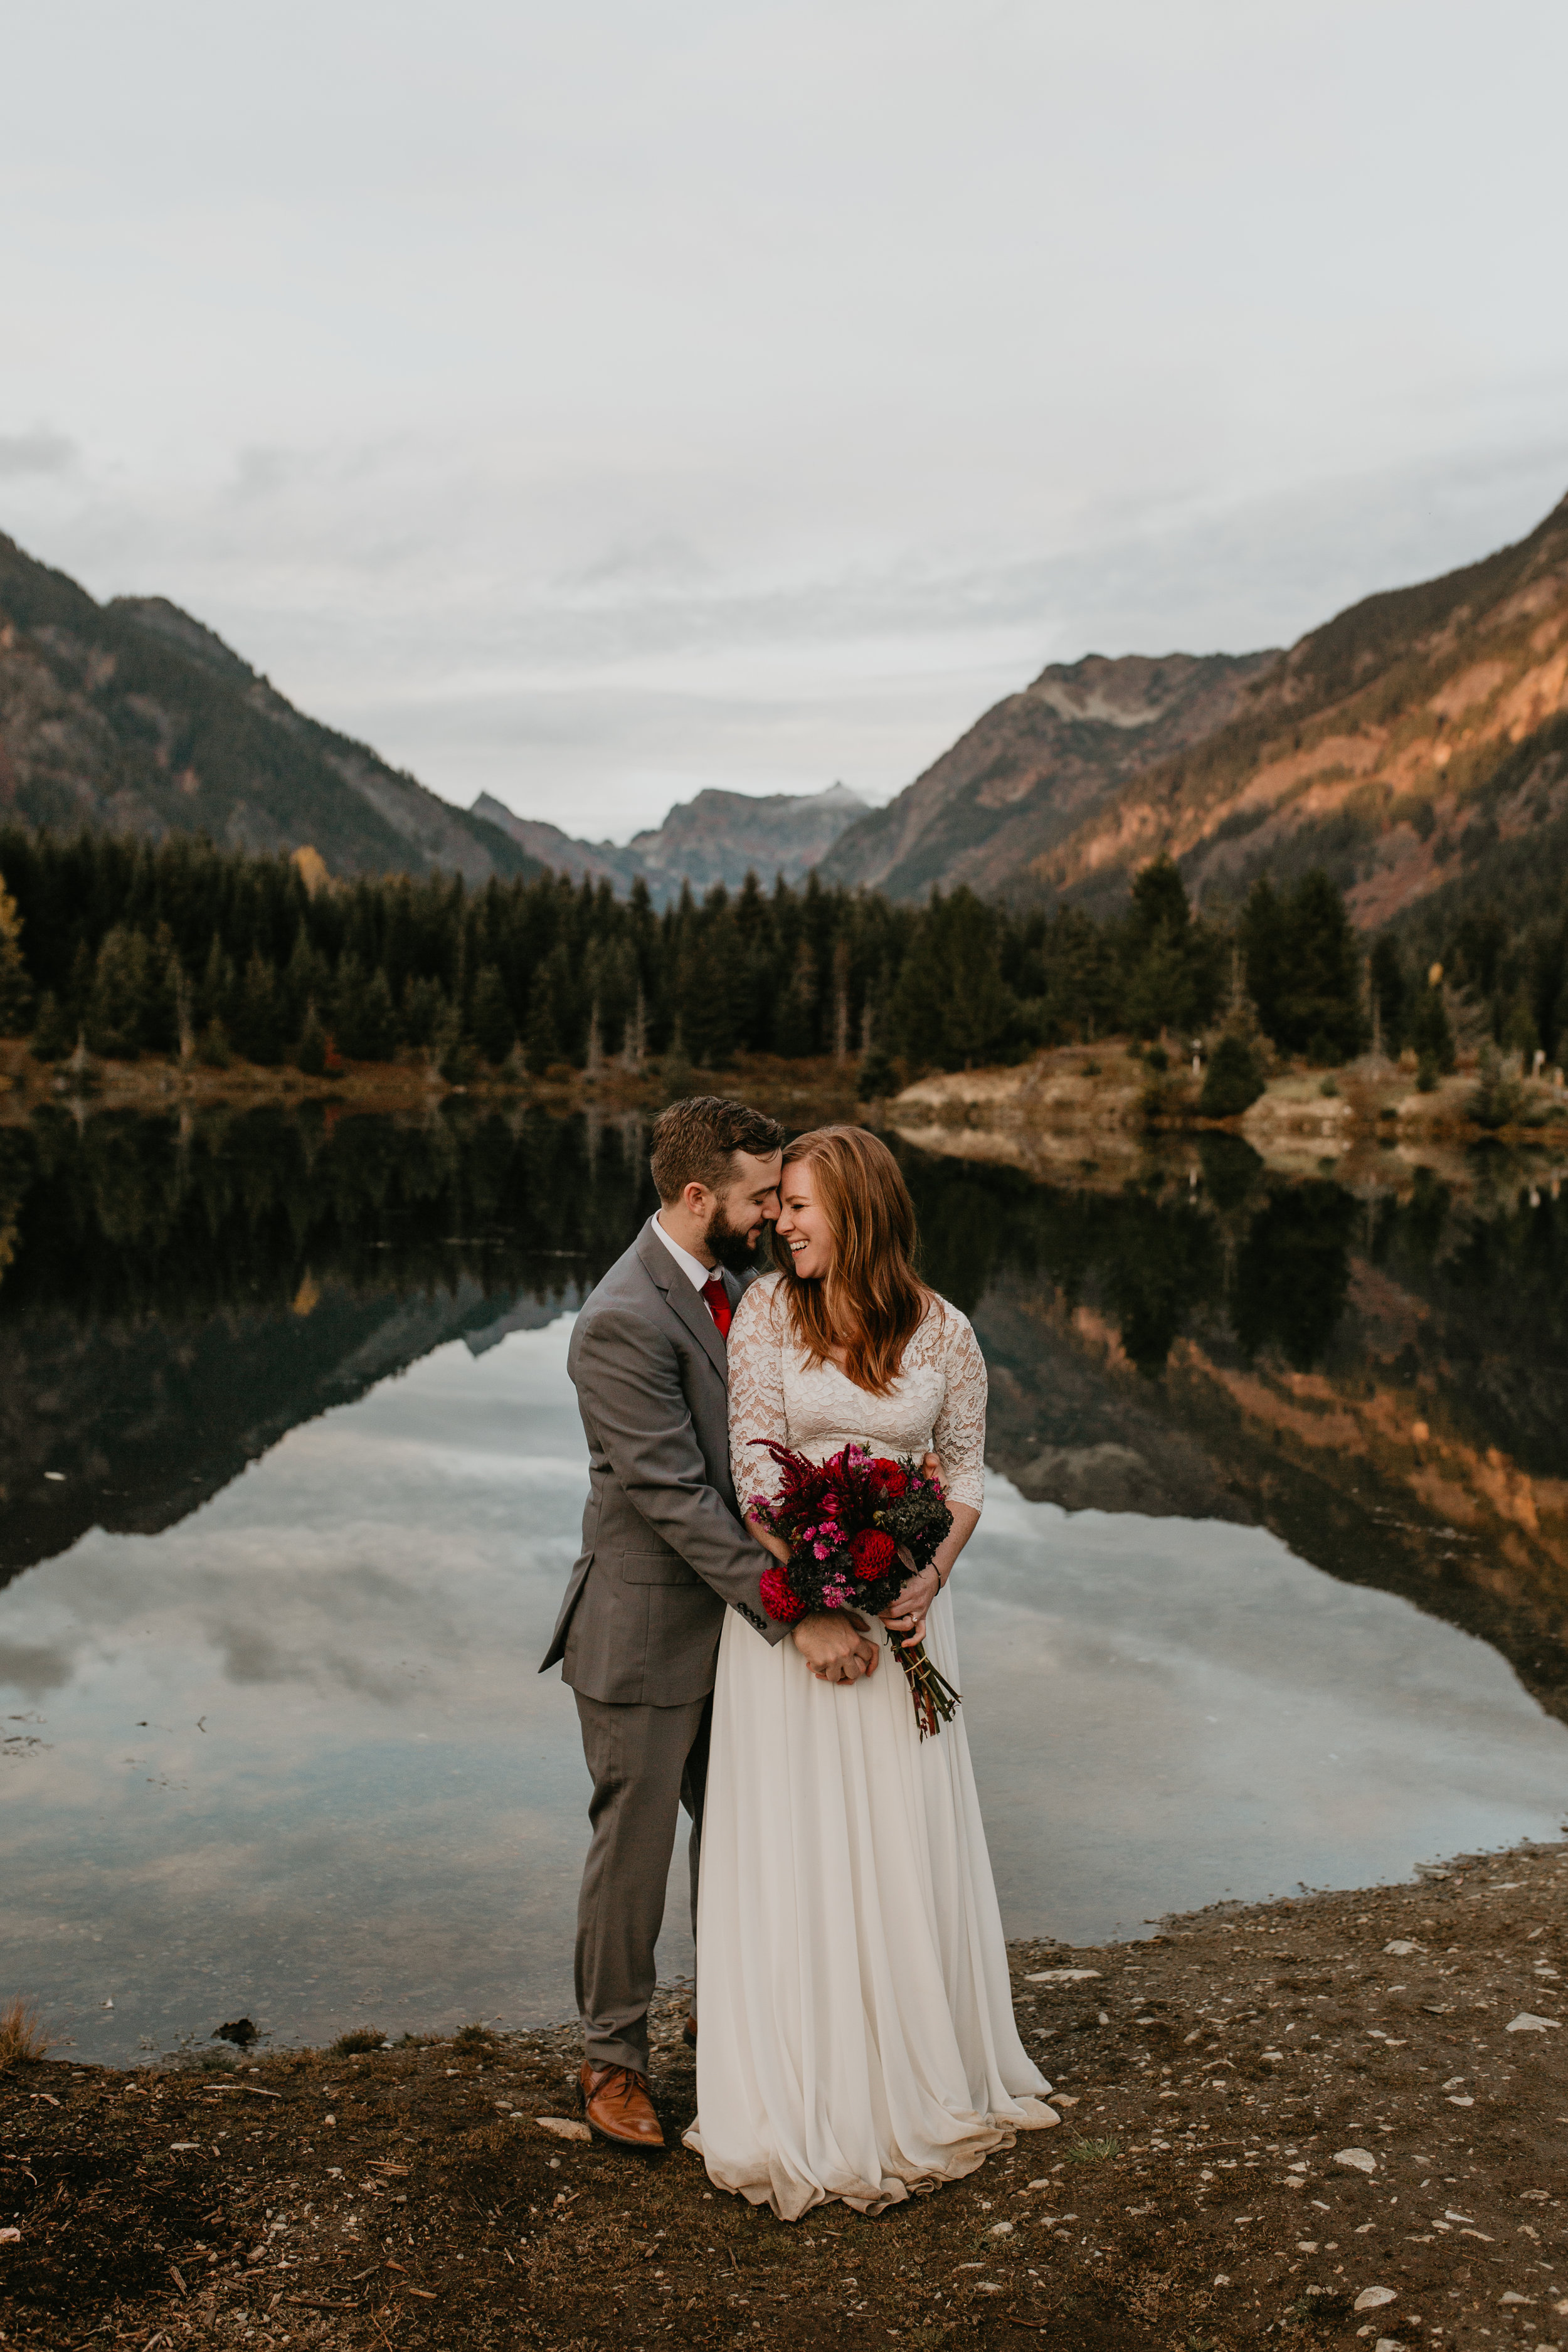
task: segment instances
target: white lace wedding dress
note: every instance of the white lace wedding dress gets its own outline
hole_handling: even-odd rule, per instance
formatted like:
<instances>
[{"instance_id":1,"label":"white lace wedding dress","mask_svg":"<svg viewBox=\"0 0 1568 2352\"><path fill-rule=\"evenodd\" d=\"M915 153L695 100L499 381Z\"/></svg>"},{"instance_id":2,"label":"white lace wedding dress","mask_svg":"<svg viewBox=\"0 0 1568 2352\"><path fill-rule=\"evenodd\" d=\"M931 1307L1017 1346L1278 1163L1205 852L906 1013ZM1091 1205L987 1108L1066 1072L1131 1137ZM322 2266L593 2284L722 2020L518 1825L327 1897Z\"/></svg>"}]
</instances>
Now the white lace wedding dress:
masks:
<instances>
[{"instance_id":1,"label":"white lace wedding dress","mask_svg":"<svg viewBox=\"0 0 1568 2352\"><path fill-rule=\"evenodd\" d=\"M794 2220L829 2198L873 2213L924 2187L965 2176L1020 2130L1058 2122L1015 2027L1002 1929L961 1710L936 1738L921 1742L907 1682L890 1654L869 1678L845 1687L817 1681L791 1640L770 1647L731 1610L725 1618L718 1665L701 1849L698 1936L698 2119L685 2137L717 2185ZM890 1454L940 1454L952 1499L981 1507L986 1373L969 1322L953 1307L933 1300L889 1397L871 1396L829 1363L813 1369L795 1349L775 1275L747 1290L729 1334L731 1454L738 1497L776 1492L776 1465L752 1440L766 1436L821 1461L852 1439ZM951 1599L944 1591L928 1614L926 1643L941 1672L960 1687Z\"/></svg>"}]
</instances>

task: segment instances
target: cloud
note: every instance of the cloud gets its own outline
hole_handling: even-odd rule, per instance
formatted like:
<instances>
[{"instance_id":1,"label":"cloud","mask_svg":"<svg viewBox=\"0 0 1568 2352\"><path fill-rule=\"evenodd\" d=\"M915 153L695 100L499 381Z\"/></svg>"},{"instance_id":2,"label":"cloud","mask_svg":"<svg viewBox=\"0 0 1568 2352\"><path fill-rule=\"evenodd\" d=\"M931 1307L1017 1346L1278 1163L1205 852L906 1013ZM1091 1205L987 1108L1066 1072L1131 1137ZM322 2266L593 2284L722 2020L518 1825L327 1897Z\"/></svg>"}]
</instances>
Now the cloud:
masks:
<instances>
[{"instance_id":1,"label":"cloud","mask_svg":"<svg viewBox=\"0 0 1568 2352\"><path fill-rule=\"evenodd\" d=\"M62 1646L0 1642L0 1687L12 1687L31 1699L63 1687L69 1682L75 1671L75 1657Z\"/></svg>"},{"instance_id":2,"label":"cloud","mask_svg":"<svg viewBox=\"0 0 1568 2352\"><path fill-rule=\"evenodd\" d=\"M76 466L79 455L77 445L65 436L40 427L28 434L0 435L0 478L65 473Z\"/></svg>"},{"instance_id":3,"label":"cloud","mask_svg":"<svg viewBox=\"0 0 1568 2352\"><path fill-rule=\"evenodd\" d=\"M27 14L7 62L42 100L7 125L0 200L31 232L7 263L7 379L15 413L65 420L85 453L42 431L8 443L5 526L98 593L159 590L208 622L304 707L360 733L453 800L479 792L595 835L658 821L672 779L762 791L846 781L872 798L898 791L1003 690L1082 652L1255 646L1288 639L1370 589L1461 562L1530 526L1568 481L1568 313L1551 302L1568 18L1546 0L1510 0L1516 39L1487 38L1460 0L1237 11L1232 0L954 9L949 0L692 1L672 16L616 0L593 12L468 0L458 43L440 18L395 0L374 46L349 0L280 0L279 37L258 52L241 14L179 9L149 26L107 0Z\"/></svg>"}]
</instances>

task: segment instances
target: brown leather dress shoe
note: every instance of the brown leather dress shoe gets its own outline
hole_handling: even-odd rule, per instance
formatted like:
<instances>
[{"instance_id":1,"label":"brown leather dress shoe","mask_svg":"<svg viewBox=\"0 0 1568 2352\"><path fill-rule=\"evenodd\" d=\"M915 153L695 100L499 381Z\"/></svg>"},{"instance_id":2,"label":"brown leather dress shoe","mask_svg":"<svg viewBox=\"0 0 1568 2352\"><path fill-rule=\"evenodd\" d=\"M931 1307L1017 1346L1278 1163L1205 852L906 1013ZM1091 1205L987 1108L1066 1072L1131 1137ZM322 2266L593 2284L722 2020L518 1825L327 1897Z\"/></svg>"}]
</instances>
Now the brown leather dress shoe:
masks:
<instances>
[{"instance_id":1,"label":"brown leather dress shoe","mask_svg":"<svg viewBox=\"0 0 1568 2352\"><path fill-rule=\"evenodd\" d=\"M689 2015L682 2027L682 2039L690 2047L695 2050L698 2039L698 2020L695 2009Z\"/></svg>"},{"instance_id":2,"label":"brown leather dress shoe","mask_svg":"<svg viewBox=\"0 0 1568 2352\"><path fill-rule=\"evenodd\" d=\"M663 2150L666 2142L649 2097L647 2078L632 2069L618 2066L595 2067L585 2059L580 2072L579 2085L584 2116L595 2137L616 2147L645 2152Z\"/></svg>"}]
</instances>

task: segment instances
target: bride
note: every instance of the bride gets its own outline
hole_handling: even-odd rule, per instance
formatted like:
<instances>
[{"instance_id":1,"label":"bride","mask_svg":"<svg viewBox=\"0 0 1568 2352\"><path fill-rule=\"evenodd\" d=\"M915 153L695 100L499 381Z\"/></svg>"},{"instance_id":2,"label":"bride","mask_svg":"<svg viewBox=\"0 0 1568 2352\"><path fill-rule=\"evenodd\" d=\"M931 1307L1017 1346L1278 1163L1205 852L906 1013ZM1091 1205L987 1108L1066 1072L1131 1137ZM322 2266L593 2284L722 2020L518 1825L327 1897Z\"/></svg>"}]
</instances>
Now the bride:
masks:
<instances>
[{"instance_id":1,"label":"bride","mask_svg":"<svg viewBox=\"0 0 1568 2352\"><path fill-rule=\"evenodd\" d=\"M854 1439L882 1454L939 1454L954 1527L931 1563L866 1631L868 1672L837 1685L791 1641L770 1647L728 1611L718 1661L702 1843L698 1926L698 2118L686 2137L715 2183L793 2221L829 2198L869 2213L973 2170L1018 2130L1058 2123L1013 2021L1006 1957L962 1714L922 1743L904 1675L885 1654L890 1641L925 1638L935 1664L956 1688L959 1678L948 1578L978 1518L982 1496L986 1374L968 1320L917 1279L913 1205L891 1152L866 1130L837 1126L802 1136L786 1153L774 1249L784 1266L747 1289L729 1331L730 1444L741 1507L775 1491L777 1469L753 1440L773 1439L820 1462ZM784 1552L753 1520L758 1540Z\"/></svg>"}]
</instances>

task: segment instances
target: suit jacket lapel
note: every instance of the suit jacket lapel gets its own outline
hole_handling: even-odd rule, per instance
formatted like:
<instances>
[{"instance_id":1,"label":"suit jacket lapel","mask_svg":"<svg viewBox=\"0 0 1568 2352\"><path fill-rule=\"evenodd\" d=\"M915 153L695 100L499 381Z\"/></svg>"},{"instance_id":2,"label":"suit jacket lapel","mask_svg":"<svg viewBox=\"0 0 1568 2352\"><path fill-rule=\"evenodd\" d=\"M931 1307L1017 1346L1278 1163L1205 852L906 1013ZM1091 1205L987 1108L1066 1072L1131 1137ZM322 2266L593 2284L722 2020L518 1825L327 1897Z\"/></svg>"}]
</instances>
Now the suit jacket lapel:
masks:
<instances>
[{"instance_id":1,"label":"suit jacket lapel","mask_svg":"<svg viewBox=\"0 0 1568 2352\"><path fill-rule=\"evenodd\" d=\"M638 1243L638 1255L650 1277L665 1296L670 1307L702 1346L722 1381L727 1384L727 1346L708 1307L684 1273L651 1230L651 1219ZM731 1286L725 1277L727 1291Z\"/></svg>"}]
</instances>

